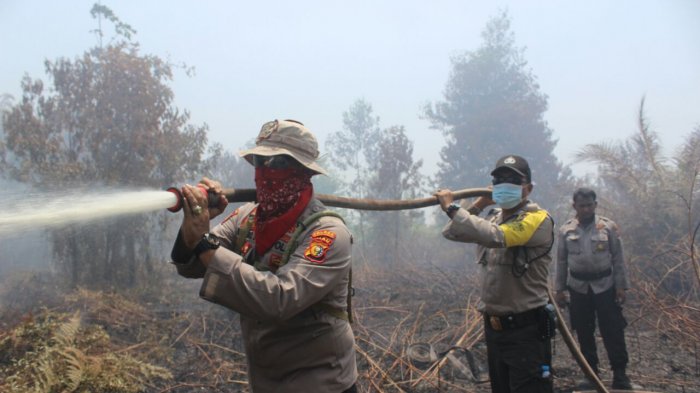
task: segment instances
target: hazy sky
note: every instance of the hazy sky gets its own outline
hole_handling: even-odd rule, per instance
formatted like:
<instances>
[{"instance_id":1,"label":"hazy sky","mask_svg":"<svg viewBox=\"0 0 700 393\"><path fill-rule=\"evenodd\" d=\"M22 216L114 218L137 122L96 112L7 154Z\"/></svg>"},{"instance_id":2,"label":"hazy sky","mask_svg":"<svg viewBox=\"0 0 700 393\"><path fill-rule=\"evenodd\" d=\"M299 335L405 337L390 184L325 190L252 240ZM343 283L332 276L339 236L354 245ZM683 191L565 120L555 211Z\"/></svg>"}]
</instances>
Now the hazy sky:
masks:
<instances>
[{"instance_id":1,"label":"hazy sky","mask_svg":"<svg viewBox=\"0 0 700 393\"><path fill-rule=\"evenodd\" d=\"M415 146L416 158L424 158L427 174L435 171L443 138L418 116L424 103L440 101L451 66L449 57L479 48L484 25L503 8L509 11L517 46L526 48L525 57L550 103L545 116L559 142L555 152L564 163L571 164L574 153L586 144L619 140L634 133L641 96L646 96L646 113L653 130L658 131L669 152L700 122L700 0L621 1L331 1L180 1L104 0L120 19L135 28L142 51L196 67L196 75L191 78L178 71L172 84L177 106L191 111L193 123L210 125L210 138L235 151L256 135L262 123L275 118L293 118L304 122L324 143L327 135L342 128L342 114L359 97L371 103L383 126L404 125ZM98 24L88 13L95 0L40 1L36 0L0 0L0 92L20 97L20 80L25 73L46 80L42 61L59 57L74 58L97 43L93 30ZM579 165L574 167L579 174L588 169Z\"/></svg>"}]
</instances>

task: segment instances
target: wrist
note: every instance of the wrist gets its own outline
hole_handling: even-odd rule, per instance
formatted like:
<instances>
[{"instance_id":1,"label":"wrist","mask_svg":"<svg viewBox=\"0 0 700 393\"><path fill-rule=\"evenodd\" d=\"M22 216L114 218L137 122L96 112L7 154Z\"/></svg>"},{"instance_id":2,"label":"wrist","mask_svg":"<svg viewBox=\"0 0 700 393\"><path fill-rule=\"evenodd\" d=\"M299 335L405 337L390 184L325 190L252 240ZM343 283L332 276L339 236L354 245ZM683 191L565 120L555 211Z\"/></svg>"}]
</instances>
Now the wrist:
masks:
<instances>
[{"instance_id":1,"label":"wrist","mask_svg":"<svg viewBox=\"0 0 700 393\"><path fill-rule=\"evenodd\" d=\"M452 218L461 207L461 205L460 204L456 202L452 202L444 209L445 213Z\"/></svg>"},{"instance_id":2,"label":"wrist","mask_svg":"<svg viewBox=\"0 0 700 393\"><path fill-rule=\"evenodd\" d=\"M208 267L214 255L215 251L214 249L209 249L199 254L198 257L199 261L206 267Z\"/></svg>"},{"instance_id":3,"label":"wrist","mask_svg":"<svg viewBox=\"0 0 700 393\"><path fill-rule=\"evenodd\" d=\"M194 248L193 253L199 258L206 252L215 250L220 247L220 239L216 235L209 233L205 233L201 238Z\"/></svg>"}]
</instances>

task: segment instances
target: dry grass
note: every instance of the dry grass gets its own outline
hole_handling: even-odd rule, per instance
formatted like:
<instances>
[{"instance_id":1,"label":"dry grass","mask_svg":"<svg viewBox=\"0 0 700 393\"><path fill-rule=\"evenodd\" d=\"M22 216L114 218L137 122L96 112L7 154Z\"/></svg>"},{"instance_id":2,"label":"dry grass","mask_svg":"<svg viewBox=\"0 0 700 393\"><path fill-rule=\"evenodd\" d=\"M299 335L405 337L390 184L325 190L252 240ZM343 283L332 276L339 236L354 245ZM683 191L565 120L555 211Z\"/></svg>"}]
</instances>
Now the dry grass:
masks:
<instances>
[{"instance_id":1,"label":"dry grass","mask_svg":"<svg viewBox=\"0 0 700 393\"><path fill-rule=\"evenodd\" d=\"M354 299L355 330L360 377L360 392L489 392L489 383L475 383L470 373L461 373L445 355L426 365L415 366L405 353L413 343L429 343L439 355L454 347L467 348L485 372L482 324L475 305L478 299L476 267L444 267L407 264L394 268L378 267L369 263L359 263L354 272L356 295ZM110 293L79 290L45 303L43 311L34 309L34 316L4 307L0 330L0 342L10 337L18 326L31 321L46 312L68 316L80 310L84 326L100 326L110 338L109 348L113 353L128 355L142 362L166 368L172 375L172 379L147 381L143 391L154 392L247 392L246 364L237 316L221 307L210 305L196 297L198 283L175 280L164 285L171 291L157 300L137 300ZM700 339L700 314L695 293L675 298L648 282L640 271L633 274L635 288L625 309L630 325L627 329L631 377L650 390L684 393L700 390L697 344ZM581 374L561 339L555 339L555 389L559 392L570 391ZM21 357L22 345L13 352L0 357L0 382L12 369L13 360ZM600 344L601 371L604 379L610 379L610 370L606 368L605 353ZM467 365L463 350L451 351L455 358ZM91 353L89 348L83 348L86 355Z\"/></svg>"}]
</instances>

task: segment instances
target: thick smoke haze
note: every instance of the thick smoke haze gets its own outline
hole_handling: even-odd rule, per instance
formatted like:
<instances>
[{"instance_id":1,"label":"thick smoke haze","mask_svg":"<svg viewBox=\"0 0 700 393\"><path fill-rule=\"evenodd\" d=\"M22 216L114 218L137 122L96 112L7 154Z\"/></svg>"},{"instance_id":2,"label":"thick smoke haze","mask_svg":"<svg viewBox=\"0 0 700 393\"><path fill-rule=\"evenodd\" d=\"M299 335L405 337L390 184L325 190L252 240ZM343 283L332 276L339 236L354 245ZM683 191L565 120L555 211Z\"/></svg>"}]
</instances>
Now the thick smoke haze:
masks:
<instances>
[{"instance_id":1,"label":"thick smoke haze","mask_svg":"<svg viewBox=\"0 0 700 393\"><path fill-rule=\"evenodd\" d=\"M448 77L451 56L478 49L484 24L501 10L508 10L517 46L525 48L524 56L550 102L545 117L559 142L555 152L563 163L572 165L574 153L587 144L621 139L635 132L640 99L646 96L646 114L667 149L673 149L700 121L700 47L697 43L700 36L700 3L690 0L668 1L595 1L572 3L503 1L485 2L467 1L335 2L317 1L293 2L145 2L128 0L103 3L138 31L134 38L145 52L196 68L195 76L188 78L183 72L176 73L173 85L177 106L191 111L193 123L208 123L210 139L236 152L257 133L261 124L273 118L295 118L303 121L324 140L342 127L342 113L357 99L364 98L381 118L381 126L403 125L415 144L417 157L425 160L424 173L435 173L443 140L420 116L423 105L440 100ZM0 94L11 94L18 100L22 75L45 79L43 60L61 57L74 58L96 44L96 21L88 14L94 0L59 2L6 0L0 3L0 52L3 58L0 75ZM576 174L592 169L574 164ZM112 34L111 25L105 24L107 37Z\"/></svg>"}]
</instances>

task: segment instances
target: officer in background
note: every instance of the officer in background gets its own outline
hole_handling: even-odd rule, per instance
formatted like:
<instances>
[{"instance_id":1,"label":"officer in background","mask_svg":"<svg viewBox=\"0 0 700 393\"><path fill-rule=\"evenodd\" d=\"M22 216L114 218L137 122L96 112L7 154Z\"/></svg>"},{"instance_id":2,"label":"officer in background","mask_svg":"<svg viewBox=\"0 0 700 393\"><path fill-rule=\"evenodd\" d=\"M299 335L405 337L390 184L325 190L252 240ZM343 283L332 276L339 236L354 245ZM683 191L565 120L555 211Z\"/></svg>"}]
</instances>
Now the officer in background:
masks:
<instances>
[{"instance_id":1,"label":"officer in background","mask_svg":"<svg viewBox=\"0 0 700 393\"><path fill-rule=\"evenodd\" d=\"M492 198L480 197L467 210L454 202L451 190L439 190L436 194L442 208L451 220L443 230L443 236L450 240L477 244L477 262L482 265L483 275L479 310L483 312L491 388L494 393L529 393L552 392L551 363L551 339L554 334L554 319L546 307L548 303L548 278L553 240L553 222L548 213L527 198L533 190L531 172L528 162L520 156L509 155L499 159L492 173ZM501 209L492 209L484 219L477 215L485 208L495 202Z\"/></svg>"},{"instance_id":2,"label":"officer in background","mask_svg":"<svg viewBox=\"0 0 700 393\"><path fill-rule=\"evenodd\" d=\"M625 300L625 292L629 287L618 226L610 219L595 214L597 204L595 191L588 188L578 188L573 195L573 207L576 212L576 217L566 222L560 229L557 256L557 265L555 283L555 297L558 304L565 304L567 289L570 295L570 313L572 326L577 334L582 353L593 370L598 374L598 358L594 334L597 316L600 331L613 373L612 389L632 389L633 387L626 373L628 358L624 334L624 329L627 324L623 316L621 306ZM586 380L578 387L583 389L592 388L591 382Z\"/></svg>"},{"instance_id":3,"label":"officer in background","mask_svg":"<svg viewBox=\"0 0 700 393\"><path fill-rule=\"evenodd\" d=\"M356 365L353 333L349 323L349 297L352 237L341 218L328 212L321 202L314 197L311 176L326 173L316 162L319 154L316 138L303 124L292 120L274 121L264 124L257 138L255 148L239 153L255 167L257 204L249 203L236 210L219 225L210 230L210 220L222 212L227 203L220 183L204 178L200 185L217 195L221 205L207 209L207 197L195 187L186 186L181 189L184 199L184 219L172 252L172 258L179 274L189 278L204 278L199 294L204 299L239 312L248 368L249 385L252 392L308 392L349 393L358 391L355 384L358 375Z\"/></svg>"}]
</instances>

